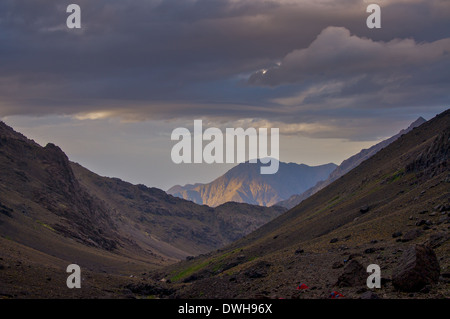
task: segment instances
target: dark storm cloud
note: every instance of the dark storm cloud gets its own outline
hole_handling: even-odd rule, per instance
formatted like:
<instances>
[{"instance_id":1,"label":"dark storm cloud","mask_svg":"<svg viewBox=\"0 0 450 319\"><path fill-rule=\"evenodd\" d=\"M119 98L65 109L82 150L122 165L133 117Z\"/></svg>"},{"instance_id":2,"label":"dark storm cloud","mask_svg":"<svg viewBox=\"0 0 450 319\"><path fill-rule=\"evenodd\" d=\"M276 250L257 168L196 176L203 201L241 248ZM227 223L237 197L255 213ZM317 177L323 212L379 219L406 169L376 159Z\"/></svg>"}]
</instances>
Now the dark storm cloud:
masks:
<instances>
[{"instance_id":1,"label":"dark storm cloud","mask_svg":"<svg viewBox=\"0 0 450 319\"><path fill-rule=\"evenodd\" d=\"M445 39L450 37L450 6L448 1L382 1L382 30L369 30L365 24L367 4L363 0L313 1L167 0L99 0L95 1L1 0L0 8L0 116L15 114L80 114L86 118L101 116L118 116L131 119L167 119L179 117L206 116L226 119L255 117L286 122L326 122L331 116L345 119L370 116L370 108L396 108L408 106L438 108L448 102L448 94L442 89L448 86L448 43ZM66 6L74 1L82 8L82 30L68 30L65 26ZM332 44L341 54L333 55ZM312 55L308 58L299 56L301 52ZM263 75L257 70L268 69ZM358 106L367 109L360 113Z\"/></svg>"},{"instance_id":2,"label":"dark storm cloud","mask_svg":"<svg viewBox=\"0 0 450 319\"><path fill-rule=\"evenodd\" d=\"M450 38L439 40L429 43L417 43L412 39L395 39L388 42L374 41L367 38L361 38L350 34L349 30L341 27L328 27L318 35L308 48L293 51L281 60L280 65L254 73L249 79L250 84L257 85L277 86L288 83L299 83L304 86L295 95L276 99L279 104L292 106L300 105L323 109L342 107L378 108L419 106L424 104L435 105L448 103L449 99L450 74L442 70L450 70Z\"/></svg>"}]
</instances>

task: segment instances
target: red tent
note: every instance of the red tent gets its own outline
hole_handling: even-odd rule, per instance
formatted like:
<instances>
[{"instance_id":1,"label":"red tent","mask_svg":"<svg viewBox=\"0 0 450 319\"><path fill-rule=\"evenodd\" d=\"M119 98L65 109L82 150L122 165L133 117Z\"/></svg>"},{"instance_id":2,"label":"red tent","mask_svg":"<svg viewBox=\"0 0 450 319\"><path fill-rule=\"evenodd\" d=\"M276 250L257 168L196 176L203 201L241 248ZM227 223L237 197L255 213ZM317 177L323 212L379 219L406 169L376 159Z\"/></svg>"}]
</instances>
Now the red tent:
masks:
<instances>
[{"instance_id":1,"label":"red tent","mask_svg":"<svg viewBox=\"0 0 450 319\"><path fill-rule=\"evenodd\" d=\"M304 285L303 283L299 285L296 289L298 290L302 290L309 289L309 288L305 283Z\"/></svg>"},{"instance_id":2,"label":"red tent","mask_svg":"<svg viewBox=\"0 0 450 319\"><path fill-rule=\"evenodd\" d=\"M344 296L338 292L336 291L334 291L330 293L329 298L332 299L344 298Z\"/></svg>"}]
</instances>

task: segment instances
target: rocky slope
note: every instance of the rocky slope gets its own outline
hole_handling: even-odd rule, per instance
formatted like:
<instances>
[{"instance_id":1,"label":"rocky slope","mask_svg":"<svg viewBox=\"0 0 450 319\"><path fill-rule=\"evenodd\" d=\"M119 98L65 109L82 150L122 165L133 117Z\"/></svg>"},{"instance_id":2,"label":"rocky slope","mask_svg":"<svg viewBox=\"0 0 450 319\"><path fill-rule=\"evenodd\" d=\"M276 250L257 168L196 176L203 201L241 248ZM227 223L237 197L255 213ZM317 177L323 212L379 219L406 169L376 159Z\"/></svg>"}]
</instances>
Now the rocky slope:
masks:
<instances>
[{"instance_id":1,"label":"rocky slope","mask_svg":"<svg viewBox=\"0 0 450 319\"><path fill-rule=\"evenodd\" d=\"M271 175L260 175L260 164L242 163L231 169L226 173L210 183L206 184L198 184L182 186L177 185L168 190L169 194L192 201L199 204L204 204L214 207L230 201L246 203L265 206L272 206L281 200L289 198L291 195L301 193L317 183L318 181L325 180L336 167L333 163L312 167L304 164L286 163L280 162L278 173Z\"/></svg>"},{"instance_id":2,"label":"rocky slope","mask_svg":"<svg viewBox=\"0 0 450 319\"><path fill-rule=\"evenodd\" d=\"M289 209L294 207L302 201L330 184L366 160L374 155L379 151L398 139L399 137L426 122L426 120L421 117L415 121L406 129L402 130L397 134L367 149L363 149L358 153L345 160L331 172L327 179L320 181L315 185L307 190L305 192L293 195L286 200L275 203L277 205L285 207Z\"/></svg>"},{"instance_id":3,"label":"rocky slope","mask_svg":"<svg viewBox=\"0 0 450 319\"><path fill-rule=\"evenodd\" d=\"M164 272L158 272L159 278L171 279L172 297L197 298L331 298L337 292L347 298L444 298L450 296L450 186L450 109L404 135L337 180L302 202L294 208L250 234L223 249L170 267ZM365 269L371 264L378 264L381 270L381 289L370 289L365 285L368 274ZM303 283L308 289L296 289Z\"/></svg>"}]
</instances>

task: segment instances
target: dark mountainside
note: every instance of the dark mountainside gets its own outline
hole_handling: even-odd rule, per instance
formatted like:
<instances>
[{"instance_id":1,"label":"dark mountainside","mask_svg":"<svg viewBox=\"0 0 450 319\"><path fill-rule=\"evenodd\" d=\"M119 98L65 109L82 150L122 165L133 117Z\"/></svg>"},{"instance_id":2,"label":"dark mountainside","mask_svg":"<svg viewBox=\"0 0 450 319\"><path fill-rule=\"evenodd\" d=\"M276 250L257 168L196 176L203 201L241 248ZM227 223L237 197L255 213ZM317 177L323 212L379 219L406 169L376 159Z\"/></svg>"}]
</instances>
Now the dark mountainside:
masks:
<instances>
[{"instance_id":1,"label":"dark mountainside","mask_svg":"<svg viewBox=\"0 0 450 319\"><path fill-rule=\"evenodd\" d=\"M373 146L368 149L364 149L360 152L343 161L329 176L326 180L319 181L318 183L304 192L292 195L289 199L276 203L276 205L285 207L289 209L293 208L302 201L330 184L369 158L399 138L399 137L426 122L426 120L421 117L415 121L406 129L402 130L397 134Z\"/></svg>"},{"instance_id":2,"label":"dark mountainside","mask_svg":"<svg viewBox=\"0 0 450 319\"><path fill-rule=\"evenodd\" d=\"M216 249L242 237L285 211L282 207L269 208L237 203L230 203L214 208L199 205L167 194L161 190L140 185L133 185L116 178L101 177L70 161L60 148L52 144L43 147L0 122L0 283L0 297L32 296L51 297L44 288L49 287L55 291L56 296L67 297L77 293L65 291L65 266L75 262L85 270L91 271L98 284L104 281L106 287L112 282L156 268L173 263L190 255L196 255ZM85 291L83 296L97 296L106 292L95 286ZM56 282L51 280L52 276L63 280ZM25 284L28 279L32 284Z\"/></svg>"},{"instance_id":3,"label":"dark mountainside","mask_svg":"<svg viewBox=\"0 0 450 319\"><path fill-rule=\"evenodd\" d=\"M78 164L72 163L73 171L82 185L91 193L121 213L124 231L128 234L132 234L141 240L142 235L156 239L160 242L167 243L184 252L182 256L176 255L177 258L184 257L188 254L194 255L215 249L240 238L285 211L280 207L267 208L258 206L236 203L228 203L214 208L198 205L192 202L174 197L157 188L149 188L143 185L133 185L116 178L105 178L91 172Z\"/></svg>"},{"instance_id":4,"label":"dark mountainside","mask_svg":"<svg viewBox=\"0 0 450 319\"><path fill-rule=\"evenodd\" d=\"M214 207L230 201L266 206L270 206L274 205L281 200L289 198L292 194L298 194L306 190L317 183L318 181L325 180L329 175L337 166L333 163L312 167L304 164L286 163L280 162L278 173L271 175L260 175L260 164L254 164L246 162L238 165L208 184L189 184L185 186L177 185L168 190L169 194L192 201L198 204L204 204Z\"/></svg>"},{"instance_id":5,"label":"dark mountainside","mask_svg":"<svg viewBox=\"0 0 450 319\"><path fill-rule=\"evenodd\" d=\"M218 251L170 266L154 278L172 280L168 287L174 290L170 297L185 298L329 298L331 292L337 291L347 298L440 298L450 297L450 248L449 239L450 217L450 174L449 167L450 137L450 109L404 135L349 172L284 214L241 239ZM372 290L366 287L367 272L366 267L370 264L378 264L381 268L381 288ZM310 288L301 290L296 289L302 282Z\"/></svg>"}]
</instances>

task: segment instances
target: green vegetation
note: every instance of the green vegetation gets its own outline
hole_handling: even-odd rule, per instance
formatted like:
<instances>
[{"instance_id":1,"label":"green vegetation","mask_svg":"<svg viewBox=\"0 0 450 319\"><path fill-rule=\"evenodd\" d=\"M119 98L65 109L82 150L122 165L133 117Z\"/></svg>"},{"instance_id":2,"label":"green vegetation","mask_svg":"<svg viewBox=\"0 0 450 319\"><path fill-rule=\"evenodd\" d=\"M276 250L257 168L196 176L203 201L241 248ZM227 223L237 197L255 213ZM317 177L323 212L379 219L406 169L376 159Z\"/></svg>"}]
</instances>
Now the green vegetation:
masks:
<instances>
[{"instance_id":1,"label":"green vegetation","mask_svg":"<svg viewBox=\"0 0 450 319\"><path fill-rule=\"evenodd\" d=\"M329 201L328 203L332 204L333 202L339 199L340 195L338 195L336 196Z\"/></svg>"},{"instance_id":2,"label":"green vegetation","mask_svg":"<svg viewBox=\"0 0 450 319\"><path fill-rule=\"evenodd\" d=\"M187 268L186 268L175 274L169 279L174 282L188 277L194 273L205 268L206 267L210 265L215 265L212 269L213 272L216 272L224 266L225 265L221 262L225 259L232 254L236 253L240 249L237 249L230 251L214 258L198 263L191 265Z\"/></svg>"},{"instance_id":3,"label":"green vegetation","mask_svg":"<svg viewBox=\"0 0 450 319\"><path fill-rule=\"evenodd\" d=\"M40 224L42 226L52 231L55 231L52 227L42 222L43 221L36 220L36 222Z\"/></svg>"},{"instance_id":4,"label":"green vegetation","mask_svg":"<svg viewBox=\"0 0 450 319\"><path fill-rule=\"evenodd\" d=\"M390 176L390 181L388 182L392 183L396 181L404 176L404 169L402 169L395 172L395 173Z\"/></svg>"},{"instance_id":5,"label":"green vegetation","mask_svg":"<svg viewBox=\"0 0 450 319\"><path fill-rule=\"evenodd\" d=\"M206 261L201 263L192 265L189 267L183 270L172 277L169 279L174 282L177 281L178 281L189 276L195 272L206 267L209 263L210 265L211 261Z\"/></svg>"}]
</instances>

